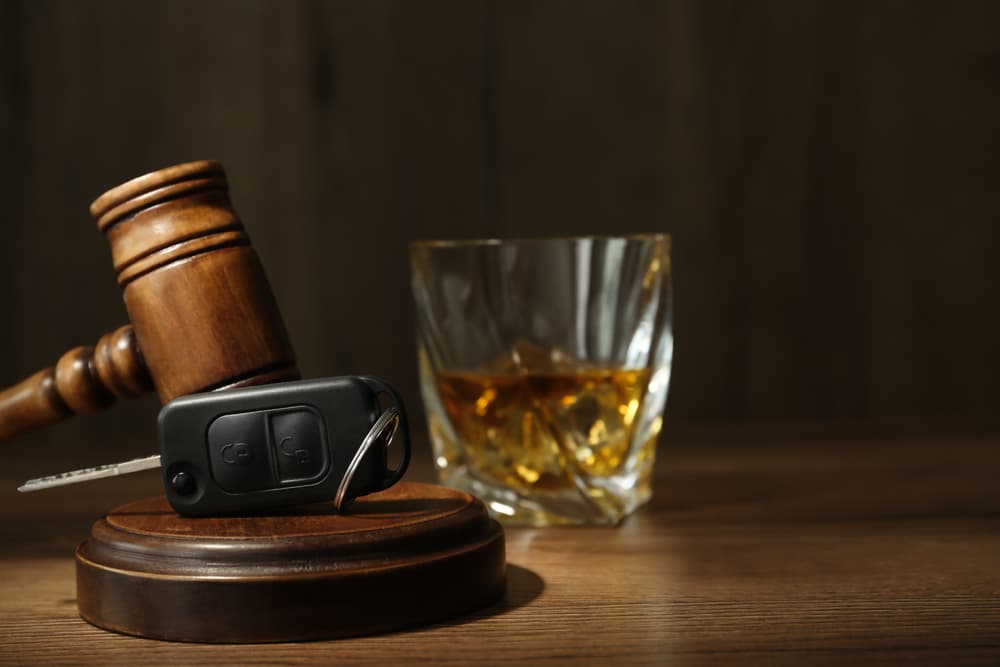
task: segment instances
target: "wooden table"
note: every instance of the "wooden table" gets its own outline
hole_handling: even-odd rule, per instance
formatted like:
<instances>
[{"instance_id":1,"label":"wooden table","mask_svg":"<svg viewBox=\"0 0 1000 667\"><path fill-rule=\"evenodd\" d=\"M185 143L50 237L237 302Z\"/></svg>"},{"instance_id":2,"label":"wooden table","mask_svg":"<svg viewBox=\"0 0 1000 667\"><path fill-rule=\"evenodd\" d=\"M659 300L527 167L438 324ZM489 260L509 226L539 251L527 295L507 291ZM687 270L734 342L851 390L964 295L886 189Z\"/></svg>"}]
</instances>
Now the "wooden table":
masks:
<instances>
[{"instance_id":1,"label":"wooden table","mask_svg":"<svg viewBox=\"0 0 1000 667\"><path fill-rule=\"evenodd\" d=\"M669 435L658 460L655 500L618 528L508 529L509 582L507 600L481 612L432 627L374 637L326 642L244 646L215 646L168 643L116 635L89 626L76 615L72 549L86 535L91 521L111 506L158 491L155 473L25 496L13 493L13 482L60 467L57 460L42 464L14 456L0 475L0 664L344 664L713 664L1000 664L1000 437L862 437L815 430L811 435L774 437L767 432L723 429ZM426 455L410 478L428 481L432 475Z\"/></svg>"}]
</instances>

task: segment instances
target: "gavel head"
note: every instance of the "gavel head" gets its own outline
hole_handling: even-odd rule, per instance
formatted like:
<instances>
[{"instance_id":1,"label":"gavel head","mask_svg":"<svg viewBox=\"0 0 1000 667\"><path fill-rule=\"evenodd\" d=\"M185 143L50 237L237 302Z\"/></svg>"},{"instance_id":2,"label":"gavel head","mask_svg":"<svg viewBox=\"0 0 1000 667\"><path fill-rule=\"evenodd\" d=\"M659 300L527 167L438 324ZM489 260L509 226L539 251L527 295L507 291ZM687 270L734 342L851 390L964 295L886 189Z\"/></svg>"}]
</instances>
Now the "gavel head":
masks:
<instances>
[{"instance_id":1,"label":"gavel head","mask_svg":"<svg viewBox=\"0 0 1000 667\"><path fill-rule=\"evenodd\" d=\"M112 258L134 334L151 379L162 403L190 393L296 379L299 375L285 326L259 260L229 200L227 177L219 162L201 161L174 166L135 178L99 196L89 210L110 243Z\"/></svg>"}]
</instances>

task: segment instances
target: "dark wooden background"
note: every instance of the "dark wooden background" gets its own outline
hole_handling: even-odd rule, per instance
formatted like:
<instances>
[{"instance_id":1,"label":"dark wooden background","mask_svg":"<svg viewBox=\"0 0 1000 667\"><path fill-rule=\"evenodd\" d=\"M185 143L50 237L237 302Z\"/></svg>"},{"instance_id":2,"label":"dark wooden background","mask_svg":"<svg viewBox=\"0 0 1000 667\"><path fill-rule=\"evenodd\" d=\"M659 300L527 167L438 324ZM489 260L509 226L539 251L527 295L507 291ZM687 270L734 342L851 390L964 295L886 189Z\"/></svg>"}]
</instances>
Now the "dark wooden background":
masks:
<instances>
[{"instance_id":1,"label":"dark wooden background","mask_svg":"<svg viewBox=\"0 0 1000 667\"><path fill-rule=\"evenodd\" d=\"M235 201L276 290L306 375L364 372L383 374L418 404L406 247L410 239L668 231L675 235L676 356L668 413L672 424L757 420L990 419L1000 403L1000 169L1000 3L990 1L622 0L501 1L497 0L311 2L230 0L169 2L0 0L0 382L11 383L125 321L105 242L86 213L89 202L103 190L140 173L190 159L217 158L227 166ZM154 398L24 439L51 455L95 462L93 454L73 453L73 441L151 439Z\"/></svg>"}]
</instances>

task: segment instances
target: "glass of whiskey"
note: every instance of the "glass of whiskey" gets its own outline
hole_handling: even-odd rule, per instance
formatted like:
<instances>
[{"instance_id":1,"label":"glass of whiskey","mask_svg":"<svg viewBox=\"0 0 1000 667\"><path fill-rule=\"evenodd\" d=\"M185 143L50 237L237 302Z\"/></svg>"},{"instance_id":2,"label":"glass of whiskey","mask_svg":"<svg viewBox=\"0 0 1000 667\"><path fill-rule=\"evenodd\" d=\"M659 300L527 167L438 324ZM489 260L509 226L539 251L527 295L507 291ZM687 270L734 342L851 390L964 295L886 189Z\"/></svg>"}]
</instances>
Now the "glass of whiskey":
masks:
<instances>
[{"instance_id":1,"label":"glass of whiskey","mask_svg":"<svg viewBox=\"0 0 1000 667\"><path fill-rule=\"evenodd\" d=\"M651 497L651 476L671 370L672 350L670 236L653 234L637 236L417 242L410 245L411 279L417 318L417 348L421 388L437 470L443 483L478 495L497 519L512 525L616 524Z\"/></svg>"}]
</instances>

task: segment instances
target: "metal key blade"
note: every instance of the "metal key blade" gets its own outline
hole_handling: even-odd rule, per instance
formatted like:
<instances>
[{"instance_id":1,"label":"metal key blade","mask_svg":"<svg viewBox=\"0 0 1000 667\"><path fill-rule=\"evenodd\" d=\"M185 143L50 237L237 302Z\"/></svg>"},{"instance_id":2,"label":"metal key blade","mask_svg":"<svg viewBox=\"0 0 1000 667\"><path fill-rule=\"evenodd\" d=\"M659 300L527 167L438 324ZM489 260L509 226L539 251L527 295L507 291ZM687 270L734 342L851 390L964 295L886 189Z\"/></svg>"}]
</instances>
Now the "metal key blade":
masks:
<instances>
[{"instance_id":1,"label":"metal key blade","mask_svg":"<svg viewBox=\"0 0 1000 667\"><path fill-rule=\"evenodd\" d=\"M29 480L18 488L18 492L31 492L64 485L127 474L160 466L160 455L155 455L122 462L81 469Z\"/></svg>"}]
</instances>

